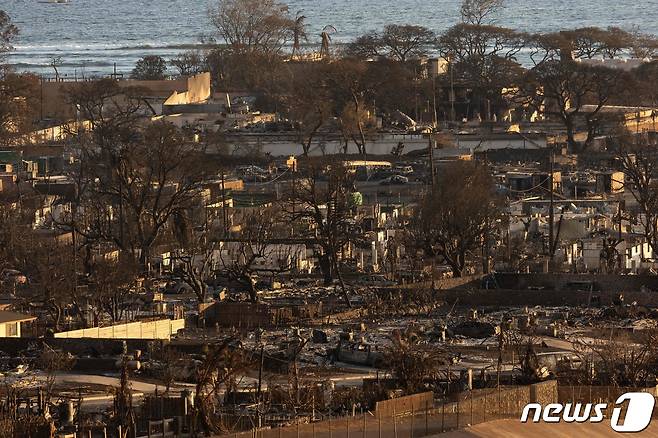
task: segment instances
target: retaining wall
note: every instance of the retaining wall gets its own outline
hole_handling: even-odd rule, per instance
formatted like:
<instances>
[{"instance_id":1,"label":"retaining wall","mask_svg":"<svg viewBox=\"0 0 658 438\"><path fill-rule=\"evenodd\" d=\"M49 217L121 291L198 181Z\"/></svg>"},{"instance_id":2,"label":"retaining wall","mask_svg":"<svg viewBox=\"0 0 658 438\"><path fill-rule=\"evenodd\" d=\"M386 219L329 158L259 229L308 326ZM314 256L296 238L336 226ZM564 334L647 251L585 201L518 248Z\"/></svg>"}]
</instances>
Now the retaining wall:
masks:
<instances>
[{"instance_id":1,"label":"retaining wall","mask_svg":"<svg viewBox=\"0 0 658 438\"><path fill-rule=\"evenodd\" d=\"M376 403L375 412L377 416L390 417L394 415L406 414L413 412L419 412L425 410L434 408L434 392L426 392L382 401Z\"/></svg>"}]
</instances>

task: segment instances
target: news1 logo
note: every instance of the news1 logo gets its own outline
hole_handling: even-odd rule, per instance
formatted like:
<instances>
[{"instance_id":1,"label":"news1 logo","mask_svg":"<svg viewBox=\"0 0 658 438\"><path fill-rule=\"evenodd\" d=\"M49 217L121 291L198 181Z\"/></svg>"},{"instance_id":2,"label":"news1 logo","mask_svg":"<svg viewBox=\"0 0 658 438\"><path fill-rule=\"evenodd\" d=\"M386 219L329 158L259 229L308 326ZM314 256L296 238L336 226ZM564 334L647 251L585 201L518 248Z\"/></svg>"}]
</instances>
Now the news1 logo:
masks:
<instances>
[{"instance_id":1,"label":"news1 logo","mask_svg":"<svg viewBox=\"0 0 658 438\"><path fill-rule=\"evenodd\" d=\"M607 403L592 404L572 403L563 404L555 403L544 406L537 403L532 403L525 406L521 418L521 422L526 424L529 420L533 423L538 423L542 421L546 423L557 423L561 422L570 423L601 423L605 418L604 412L610 407ZM621 395L615 402L610 419L611 428L616 432L625 433L635 433L640 432L647 428L651 421L655 403L654 396L648 393L632 392ZM628 401L626 415L622 418L622 404Z\"/></svg>"}]
</instances>

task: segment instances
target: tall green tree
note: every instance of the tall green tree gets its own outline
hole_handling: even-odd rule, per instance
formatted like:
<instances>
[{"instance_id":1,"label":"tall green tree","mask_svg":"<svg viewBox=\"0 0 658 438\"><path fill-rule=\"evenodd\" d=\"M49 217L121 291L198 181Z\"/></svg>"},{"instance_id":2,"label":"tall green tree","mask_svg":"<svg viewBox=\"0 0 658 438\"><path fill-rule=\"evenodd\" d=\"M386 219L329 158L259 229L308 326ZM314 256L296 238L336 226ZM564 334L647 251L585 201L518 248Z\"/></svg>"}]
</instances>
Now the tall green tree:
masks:
<instances>
[{"instance_id":1,"label":"tall green tree","mask_svg":"<svg viewBox=\"0 0 658 438\"><path fill-rule=\"evenodd\" d=\"M131 78L139 80L161 80L166 78L167 62L162 57L154 55L149 55L138 60L131 74Z\"/></svg>"}]
</instances>

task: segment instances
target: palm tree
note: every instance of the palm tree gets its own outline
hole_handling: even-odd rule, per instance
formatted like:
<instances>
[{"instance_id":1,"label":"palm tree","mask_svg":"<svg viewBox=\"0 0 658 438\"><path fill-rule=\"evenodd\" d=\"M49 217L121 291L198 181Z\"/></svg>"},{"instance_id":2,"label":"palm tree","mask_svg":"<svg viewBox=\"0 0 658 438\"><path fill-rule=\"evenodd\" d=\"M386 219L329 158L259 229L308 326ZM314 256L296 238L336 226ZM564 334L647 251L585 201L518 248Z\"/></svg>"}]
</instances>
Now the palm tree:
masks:
<instances>
[{"instance_id":1,"label":"palm tree","mask_svg":"<svg viewBox=\"0 0 658 438\"><path fill-rule=\"evenodd\" d=\"M302 11L297 12L295 20L294 20L292 29L293 35L293 45L292 50L291 59L294 59L296 55L299 56L300 52L300 41L303 40L306 42L308 41L306 30L306 26L305 22L306 16L302 15Z\"/></svg>"},{"instance_id":2,"label":"palm tree","mask_svg":"<svg viewBox=\"0 0 658 438\"><path fill-rule=\"evenodd\" d=\"M331 35L337 32L336 28L332 25L328 25L323 28L321 35L321 40L320 58L323 59L328 58L330 55L329 47L332 39Z\"/></svg>"}]
</instances>

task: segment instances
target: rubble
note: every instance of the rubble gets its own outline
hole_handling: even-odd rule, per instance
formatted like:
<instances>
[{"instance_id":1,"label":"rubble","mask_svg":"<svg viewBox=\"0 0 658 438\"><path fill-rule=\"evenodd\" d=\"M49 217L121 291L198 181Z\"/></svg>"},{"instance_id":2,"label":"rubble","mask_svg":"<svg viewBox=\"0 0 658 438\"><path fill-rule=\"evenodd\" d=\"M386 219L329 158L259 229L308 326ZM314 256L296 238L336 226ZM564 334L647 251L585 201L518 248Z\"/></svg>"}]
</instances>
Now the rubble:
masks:
<instances>
[{"instance_id":1,"label":"rubble","mask_svg":"<svg viewBox=\"0 0 658 438\"><path fill-rule=\"evenodd\" d=\"M316 343L320 344L324 344L328 343L328 338L327 333L323 331L318 329L313 329L312 336L313 342Z\"/></svg>"},{"instance_id":2,"label":"rubble","mask_svg":"<svg viewBox=\"0 0 658 438\"><path fill-rule=\"evenodd\" d=\"M465 321L450 327L448 331L455 335L481 339L493 336L499 333L500 329L495 325L493 323L477 321Z\"/></svg>"}]
</instances>

